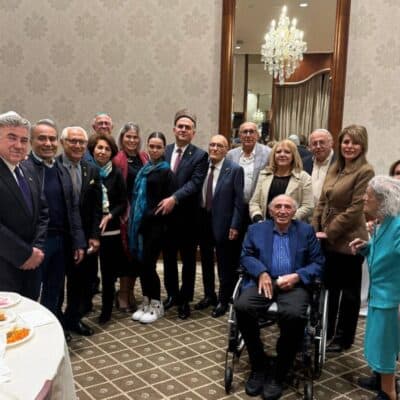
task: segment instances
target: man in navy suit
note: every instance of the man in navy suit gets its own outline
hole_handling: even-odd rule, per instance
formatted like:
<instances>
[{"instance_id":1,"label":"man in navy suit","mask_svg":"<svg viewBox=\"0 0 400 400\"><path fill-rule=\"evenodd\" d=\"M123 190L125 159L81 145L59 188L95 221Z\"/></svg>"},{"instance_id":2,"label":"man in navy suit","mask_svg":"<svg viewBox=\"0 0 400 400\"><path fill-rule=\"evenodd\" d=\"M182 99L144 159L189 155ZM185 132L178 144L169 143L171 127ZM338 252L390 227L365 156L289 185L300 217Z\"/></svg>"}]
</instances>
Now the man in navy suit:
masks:
<instances>
[{"instance_id":1,"label":"man in navy suit","mask_svg":"<svg viewBox=\"0 0 400 400\"><path fill-rule=\"evenodd\" d=\"M167 309L178 303L178 317L185 320L190 314L189 302L193 299L195 279L196 257L196 247L197 243L196 232L194 228L196 215L199 209L202 185L207 172L207 153L190 143L196 132L196 116L188 110L184 109L177 112L174 119L175 144L171 144L166 147L165 156L175 174L178 189L169 197L162 200L158 207L158 213L171 214L168 222L165 245L163 249L165 286L168 297L164 303L164 308ZM182 284L179 289L177 257L179 251L182 262Z\"/></svg>"},{"instance_id":2,"label":"man in navy suit","mask_svg":"<svg viewBox=\"0 0 400 400\"><path fill-rule=\"evenodd\" d=\"M243 196L244 176L242 167L226 158L228 147L228 140L222 135L216 135L211 138L209 145L209 164L208 173L203 185L199 223L200 239L200 246L203 282L205 297L196 304L195 309L203 309L212 304L216 306L212 312L212 316L216 318L225 314L234 286L235 272L238 266L240 250L239 234L242 224L244 207ZM214 248L216 253L219 280L220 284L219 288L218 305L216 299L214 277Z\"/></svg>"},{"instance_id":3,"label":"man in navy suit","mask_svg":"<svg viewBox=\"0 0 400 400\"><path fill-rule=\"evenodd\" d=\"M68 171L56 157L58 146L58 134L56 124L51 119L44 119L37 122L31 129L31 146L32 150L28 158L23 164L36 171L41 180L49 211L49 219L47 235L45 246L45 257L40 267L40 271L42 283L41 303L56 315L61 321L63 320L59 304L61 295L64 289L65 272L69 259L72 258L77 265L82 261L86 244L78 206L78 198L75 194L71 177Z\"/></svg>"},{"instance_id":4,"label":"man in navy suit","mask_svg":"<svg viewBox=\"0 0 400 400\"><path fill-rule=\"evenodd\" d=\"M30 123L13 111L0 115L0 268L0 291L13 291L36 300L39 296L40 286L40 277L38 271L38 267L44 259L44 248L48 219L48 209L42 190L41 183L37 175L20 164L27 154L29 141Z\"/></svg>"},{"instance_id":5,"label":"man in navy suit","mask_svg":"<svg viewBox=\"0 0 400 400\"><path fill-rule=\"evenodd\" d=\"M268 207L272 219L250 226L244 241L240 261L246 272L241 294L235 303L238 324L247 348L251 365L251 373L245 385L246 394L255 396L263 392L264 400L273 400L281 397L283 381L294 360L297 350L301 344L307 319L306 313L310 300L309 286L315 278L320 276L325 261L313 228L309 225L300 221L292 220L297 208L296 202L287 195L275 196ZM263 316L275 300L278 305L280 336L277 342L277 355L275 372L268 376L266 369L266 358L260 338L259 318Z\"/></svg>"}]
</instances>

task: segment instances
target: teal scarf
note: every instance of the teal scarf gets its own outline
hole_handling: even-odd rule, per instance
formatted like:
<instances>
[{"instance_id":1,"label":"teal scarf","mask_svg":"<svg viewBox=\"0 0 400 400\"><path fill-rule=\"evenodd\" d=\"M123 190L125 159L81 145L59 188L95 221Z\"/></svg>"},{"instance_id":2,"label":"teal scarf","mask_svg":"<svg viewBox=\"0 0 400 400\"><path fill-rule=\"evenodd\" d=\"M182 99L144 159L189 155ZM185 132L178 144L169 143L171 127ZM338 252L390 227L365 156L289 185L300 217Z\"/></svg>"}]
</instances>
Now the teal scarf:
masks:
<instances>
[{"instance_id":1,"label":"teal scarf","mask_svg":"<svg viewBox=\"0 0 400 400\"><path fill-rule=\"evenodd\" d=\"M104 179L109 175L112 170L112 164L111 159L110 161L105 164L105 165L101 167L96 161L96 164L99 169L100 177L102 188L102 206L103 214L108 214L109 212L109 205L108 192L106 187L104 184Z\"/></svg>"},{"instance_id":2,"label":"teal scarf","mask_svg":"<svg viewBox=\"0 0 400 400\"><path fill-rule=\"evenodd\" d=\"M141 261L143 260L143 238L141 233L138 232L143 219L148 210L147 197L147 178L153 171L169 169L170 165L166 161L162 161L155 164L150 160L139 172L136 177L133 190L132 205L131 203L128 229L129 249L134 257Z\"/></svg>"}]
</instances>

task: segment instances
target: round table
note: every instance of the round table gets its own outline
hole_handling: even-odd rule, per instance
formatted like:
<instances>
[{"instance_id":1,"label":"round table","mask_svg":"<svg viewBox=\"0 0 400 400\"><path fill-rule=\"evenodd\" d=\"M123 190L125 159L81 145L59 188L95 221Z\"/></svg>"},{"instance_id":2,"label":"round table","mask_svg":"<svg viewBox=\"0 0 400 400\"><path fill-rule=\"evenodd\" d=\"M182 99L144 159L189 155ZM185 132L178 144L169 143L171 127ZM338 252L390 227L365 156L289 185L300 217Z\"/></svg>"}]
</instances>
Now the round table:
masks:
<instances>
[{"instance_id":1,"label":"round table","mask_svg":"<svg viewBox=\"0 0 400 400\"><path fill-rule=\"evenodd\" d=\"M62 327L55 316L43 306L36 302L21 296L21 301L17 304L4 310L10 310L18 316L22 313L40 310L41 315L52 321L44 325L34 327L34 334L28 341L6 349L4 358L6 365L11 369L11 381L0 384L0 399L34 400L48 399L55 400L72 400L76 399L71 365Z\"/></svg>"}]
</instances>

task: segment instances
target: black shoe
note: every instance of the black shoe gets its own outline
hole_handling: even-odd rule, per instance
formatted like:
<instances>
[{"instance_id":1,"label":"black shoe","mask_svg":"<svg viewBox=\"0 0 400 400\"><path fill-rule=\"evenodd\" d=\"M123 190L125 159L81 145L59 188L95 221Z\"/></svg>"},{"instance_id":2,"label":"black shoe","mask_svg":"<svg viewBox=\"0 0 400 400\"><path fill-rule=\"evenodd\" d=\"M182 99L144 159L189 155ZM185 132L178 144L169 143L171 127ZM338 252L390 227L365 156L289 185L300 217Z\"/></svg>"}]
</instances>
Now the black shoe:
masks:
<instances>
[{"instance_id":1,"label":"black shoe","mask_svg":"<svg viewBox=\"0 0 400 400\"><path fill-rule=\"evenodd\" d=\"M379 391L381 388L380 376L378 373L374 372L371 376L367 377L360 377L357 381L358 385L363 388L372 391Z\"/></svg>"},{"instance_id":2,"label":"black shoe","mask_svg":"<svg viewBox=\"0 0 400 400\"><path fill-rule=\"evenodd\" d=\"M245 391L247 395L252 396L256 396L260 394L261 394L263 388L265 377L265 372L262 370L252 370L249 377L246 382L245 385Z\"/></svg>"},{"instance_id":3,"label":"black shoe","mask_svg":"<svg viewBox=\"0 0 400 400\"><path fill-rule=\"evenodd\" d=\"M98 319L98 321L99 325L103 325L110 321L111 319L111 315L107 314L105 314L101 313Z\"/></svg>"},{"instance_id":4,"label":"black shoe","mask_svg":"<svg viewBox=\"0 0 400 400\"><path fill-rule=\"evenodd\" d=\"M171 296L169 296L163 301L164 309L164 310L168 310L169 309L175 305L176 305L176 301L175 297Z\"/></svg>"},{"instance_id":5,"label":"black shoe","mask_svg":"<svg viewBox=\"0 0 400 400\"><path fill-rule=\"evenodd\" d=\"M266 400L276 400L280 398L282 396L283 388L281 383L277 381L272 379L266 383L265 384L263 388L263 399Z\"/></svg>"},{"instance_id":6,"label":"black shoe","mask_svg":"<svg viewBox=\"0 0 400 400\"><path fill-rule=\"evenodd\" d=\"M182 304L178 306L178 317L183 320L187 319L190 315L191 314L190 307L188 303L182 303Z\"/></svg>"},{"instance_id":7,"label":"black shoe","mask_svg":"<svg viewBox=\"0 0 400 400\"><path fill-rule=\"evenodd\" d=\"M216 297L206 296L197 303L194 307L197 310L202 310L207 308L213 305L214 307L217 303L217 301Z\"/></svg>"},{"instance_id":8,"label":"black shoe","mask_svg":"<svg viewBox=\"0 0 400 400\"><path fill-rule=\"evenodd\" d=\"M217 318L224 315L227 311L228 309L228 305L223 303L218 303L216 307L214 309L211 314L213 318Z\"/></svg>"},{"instance_id":9,"label":"black shoe","mask_svg":"<svg viewBox=\"0 0 400 400\"><path fill-rule=\"evenodd\" d=\"M90 336L94 334L94 333L93 329L81 321L78 321L76 324L68 325L69 330L73 331L73 332L83 336Z\"/></svg>"}]
</instances>

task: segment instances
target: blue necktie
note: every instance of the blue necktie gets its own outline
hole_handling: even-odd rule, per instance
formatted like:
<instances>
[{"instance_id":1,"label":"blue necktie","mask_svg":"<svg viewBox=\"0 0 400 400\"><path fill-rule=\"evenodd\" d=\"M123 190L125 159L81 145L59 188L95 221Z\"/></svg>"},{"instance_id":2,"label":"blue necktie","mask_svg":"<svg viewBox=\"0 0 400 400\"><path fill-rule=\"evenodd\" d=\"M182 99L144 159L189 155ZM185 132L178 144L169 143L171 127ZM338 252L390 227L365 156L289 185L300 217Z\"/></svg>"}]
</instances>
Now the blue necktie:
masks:
<instances>
[{"instance_id":1,"label":"blue necktie","mask_svg":"<svg viewBox=\"0 0 400 400\"><path fill-rule=\"evenodd\" d=\"M21 170L19 166L17 166L14 171L17 178L18 184L30 213L32 214L33 207L32 200L31 192L28 184L24 176L23 175Z\"/></svg>"}]
</instances>

